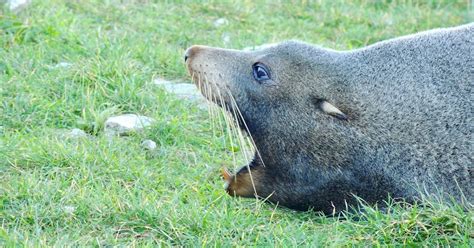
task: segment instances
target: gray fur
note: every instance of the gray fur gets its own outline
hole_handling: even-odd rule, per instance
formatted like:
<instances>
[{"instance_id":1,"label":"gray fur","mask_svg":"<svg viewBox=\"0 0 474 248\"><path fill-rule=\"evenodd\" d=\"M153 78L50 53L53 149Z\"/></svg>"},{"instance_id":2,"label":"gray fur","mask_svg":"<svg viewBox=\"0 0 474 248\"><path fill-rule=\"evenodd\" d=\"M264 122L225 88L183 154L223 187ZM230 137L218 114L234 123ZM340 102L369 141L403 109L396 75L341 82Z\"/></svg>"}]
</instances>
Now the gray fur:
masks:
<instances>
[{"instance_id":1,"label":"gray fur","mask_svg":"<svg viewBox=\"0 0 474 248\"><path fill-rule=\"evenodd\" d=\"M387 199L387 194L394 198L402 198L410 202L420 196L420 192L453 198L458 201L466 200L472 204L474 200L473 139L474 23L453 28L438 29L385 41L360 49L348 51L335 51L296 41L284 42L268 48L250 52L204 47L193 47L188 50L188 68L192 73L208 77L222 92L227 87L236 100L264 161L265 167L256 164L252 169L259 170L264 176L257 184L257 194L264 198L270 195L270 200L295 209L313 208L328 213L341 210L354 203L353 193L370 203L380 202ZM255 81L252 74L252 65L256 62L261 62L269 68L272 80L262 84ZM348 120L341 120L320 110L317 105L326 100L347 115ZM209 91L202 93L211 99ZM228 102L229 96L224 95L224 99Z\"/></svg>"}]
</instances>

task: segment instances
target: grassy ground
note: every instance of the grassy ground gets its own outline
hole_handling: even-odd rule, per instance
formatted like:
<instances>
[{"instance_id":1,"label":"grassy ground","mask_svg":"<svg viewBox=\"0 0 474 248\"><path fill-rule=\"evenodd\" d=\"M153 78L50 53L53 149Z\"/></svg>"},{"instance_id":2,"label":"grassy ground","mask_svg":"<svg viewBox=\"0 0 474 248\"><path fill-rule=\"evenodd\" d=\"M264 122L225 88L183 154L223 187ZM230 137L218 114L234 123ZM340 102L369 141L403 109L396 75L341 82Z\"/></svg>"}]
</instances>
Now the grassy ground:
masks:
<instances>
[{"instance_id":1,"label":"grassy ground","mask_svg":"<svg viewBox=\"0 0 474 248\"><path fill-rule=\"evenodd\" d=\"M396 4L391 1L356 1L349 3L334 1L299 4L252 1L237 1L233 3L172 1L78 1L35 0L30 7L17 14L4 10L0 14L0 246L26 245L71 246L85 245L106 246L114 245L241 246L284 246L401 245L474 246L473 210L466 211L456 205L434 201L412 206L392 205L385 213L372 208L344 219L324 217L314 212L295 212L250 200L229 198L223 190L219 172L220 167L232 160L231 150L222 133L213 131L206 112L166 94L150 83L154 77L188 80L182 58L184 50L192 44L239 48L290 39L298 39L337 49L357 48L381 40L430 28L450 26L474 21L473 14L467 1L406 1ZM153 117L158 121L144 132L121 138L107 138L102 131L105 118L118 113L138 113ZM66 139L63 133L73 128L81 128L91 134L88 138ZM149 137L158 143L158 149L150 152L140 148L140 141ZM229 21L226 25L215 27L213 22L223 16Z\"/></svg>"}]
</instances>

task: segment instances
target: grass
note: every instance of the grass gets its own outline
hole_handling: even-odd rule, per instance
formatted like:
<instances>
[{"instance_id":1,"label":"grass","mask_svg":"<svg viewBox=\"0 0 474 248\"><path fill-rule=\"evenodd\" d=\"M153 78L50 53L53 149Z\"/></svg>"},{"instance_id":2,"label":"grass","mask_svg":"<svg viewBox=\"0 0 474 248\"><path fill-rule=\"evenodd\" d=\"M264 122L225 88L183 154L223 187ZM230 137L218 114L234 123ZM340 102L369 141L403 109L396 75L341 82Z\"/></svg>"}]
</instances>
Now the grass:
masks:
<instances>
[{"instance_id":1,"label":"grass","mask_svg":"<svg viewBox=\"0 0 474 248\"><path fill-rule=\"evenodd\" d=\"M225 194L219 174L220 166L231 163L233 147L229 147L223 133L212 129L207 113L189 103L178 100L150 83L156 77L188 81L182 58L186 48L193 44L240 48L290 39L298 39L336 49L353 49L381 40L432 28L456 25L474 21L472 6L466 1L313 1L296 4L273 1L198 2L184 1L75 1L39 0L18 14L0 9L0 246L214 246L451 246L474 247L474 211L455 204L434 200L426 200L417 205L392 205L383 212L371 206L358 213L348 214L343 218L325 217L315 212L296 212L248 199L234 199ZM103 131L104 119L118 113L137 113L153 117L158 121L148 130L125 137L107 137ZM91 135L78 139L65 138L64 133L73 128L81 128ZM149 138L155 140L159 147L153 151L142 150L140 141ZM217 27L212 23L221 16L229 20L226 25Z\"/></svg>"}]
</instances>

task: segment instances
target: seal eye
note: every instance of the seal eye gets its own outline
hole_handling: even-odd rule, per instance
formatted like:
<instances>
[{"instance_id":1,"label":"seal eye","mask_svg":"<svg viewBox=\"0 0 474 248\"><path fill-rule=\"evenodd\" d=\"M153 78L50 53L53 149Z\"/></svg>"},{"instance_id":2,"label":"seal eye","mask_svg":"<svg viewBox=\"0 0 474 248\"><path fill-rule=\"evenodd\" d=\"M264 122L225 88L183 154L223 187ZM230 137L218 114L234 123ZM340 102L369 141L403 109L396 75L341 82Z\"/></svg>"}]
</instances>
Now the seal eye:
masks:
<instances>
[{"instance_id":1,"label":"seal eye","mask_svg":"<svg viewBox=\"0 0 474 248\"><path fill-rule=\"evenodd\" d=\"M270 79L269 72L268 74L268 69L263 64L259 63L255 63L253 66L253 73L254 79L260 82L265 81Z\"/></svg>"}]
</instances>

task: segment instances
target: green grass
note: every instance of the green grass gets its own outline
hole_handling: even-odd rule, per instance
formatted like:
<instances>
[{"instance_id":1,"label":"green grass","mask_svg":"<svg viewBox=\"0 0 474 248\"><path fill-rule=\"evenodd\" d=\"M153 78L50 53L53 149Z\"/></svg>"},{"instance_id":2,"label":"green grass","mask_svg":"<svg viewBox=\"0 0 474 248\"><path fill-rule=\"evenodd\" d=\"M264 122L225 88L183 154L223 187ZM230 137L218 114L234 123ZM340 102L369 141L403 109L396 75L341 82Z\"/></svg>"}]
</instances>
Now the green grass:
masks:
<instances>
[{"instance_id":1,"label":"green grass","mask_svg":"<svg viewBox=\"0 0 474 248\"><path fill-rule=\"evenodd\" d=\"M207 113L188 103L180 101L150 83L154 77L188 80L182 58L186 48L193 44L240 48L290 39L298 39L337 49L353 49L381 40L432 28L456 25L474 21L474 15L467 1L355 1L351 3L336 1L314 1L319 3L294 4L271 1L237 1L233 3L174 1L84 1L34 0L30 7L16 14L5 10L0 11L0 246L133 246L152 245L195 246L386 246L474 246L474 211L455 204L428 199L417 205L405 206L393 204L384 212L368 206L358 214L347 214L346 218L325 217L315 212L296 212L248 199L231 198L223 192L219 171L222 165L232 163L232 150L223 133L212 129ZM153 117L158 121L148 130L125 137L108 138L103 131L103 122L109 116L120 113L137 113ZM68 139L62 134L73 128L81 128L91 134L88 138ZM142 150L139 142L148 138L155 140L159 147L153 151ZM222 16L230 22L217 28L212 23ZM60 62L71 63L67 68L55 67ZM230 42L223 42L226 35Z\"/></svg>"}]
</instances>

